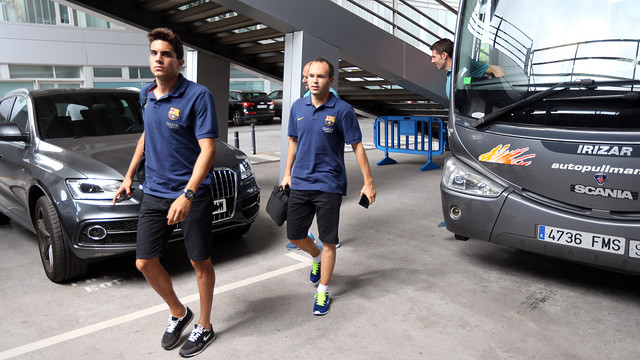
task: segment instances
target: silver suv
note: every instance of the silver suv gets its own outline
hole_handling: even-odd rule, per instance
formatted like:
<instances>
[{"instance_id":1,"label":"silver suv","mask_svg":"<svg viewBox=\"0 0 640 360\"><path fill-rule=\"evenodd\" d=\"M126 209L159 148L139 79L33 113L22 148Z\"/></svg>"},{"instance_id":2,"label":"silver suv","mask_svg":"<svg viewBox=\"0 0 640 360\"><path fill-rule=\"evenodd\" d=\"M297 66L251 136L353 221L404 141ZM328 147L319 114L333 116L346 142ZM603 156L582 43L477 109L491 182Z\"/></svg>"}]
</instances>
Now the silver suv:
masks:
<instances>
[{"instance_id":1,"label":"silver suv","mask_svg":"<svg viewBox=\"0 0 640 360\"><path fill-rule=\"evenodd\" d=\"M45 272L50 280L59 283L85 274L89 262L134 251L137 225L137 218L142 192L136 189L133 198L112 206L112 198L122 181L142 130L139 95L136 90L114 89L79 89L31 90L19 89L5 94L0 100L0 224L12 220L33 231L37 236L39 250ZM247 157L243 152L225 143L216 141L216 158L214 168L216 183L212 188L215 205L212 232L224 232L237 236L248 231L259 211L260 190ZM181 230L176 226L172 239L181 239Z\"/></svg>"}]
</instances>

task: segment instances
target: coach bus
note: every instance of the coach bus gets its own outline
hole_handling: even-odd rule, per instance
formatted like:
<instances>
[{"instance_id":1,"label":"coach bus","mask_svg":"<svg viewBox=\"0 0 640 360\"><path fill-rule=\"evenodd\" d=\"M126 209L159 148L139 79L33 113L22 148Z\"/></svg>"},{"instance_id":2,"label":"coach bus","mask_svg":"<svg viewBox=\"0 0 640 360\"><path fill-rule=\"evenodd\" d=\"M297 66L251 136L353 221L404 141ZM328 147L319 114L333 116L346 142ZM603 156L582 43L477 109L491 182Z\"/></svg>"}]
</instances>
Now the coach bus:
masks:
<instances>
[{"instance_id":1,"label":"coach bus","mask_svg":"<svg viewBox=\"0 0 640 360\"><path fill-rule=\"evenodd\" d=\"M636 0L462 0L460 4L451 73L449 132L450 153L443 168L441 196L446 228L461 240L472 238L607 269L640 275L640 29L640 7ZM479 63L500 66L505 71L502 77L471 77L473 67Z\"/></svg>"}]
</instances>

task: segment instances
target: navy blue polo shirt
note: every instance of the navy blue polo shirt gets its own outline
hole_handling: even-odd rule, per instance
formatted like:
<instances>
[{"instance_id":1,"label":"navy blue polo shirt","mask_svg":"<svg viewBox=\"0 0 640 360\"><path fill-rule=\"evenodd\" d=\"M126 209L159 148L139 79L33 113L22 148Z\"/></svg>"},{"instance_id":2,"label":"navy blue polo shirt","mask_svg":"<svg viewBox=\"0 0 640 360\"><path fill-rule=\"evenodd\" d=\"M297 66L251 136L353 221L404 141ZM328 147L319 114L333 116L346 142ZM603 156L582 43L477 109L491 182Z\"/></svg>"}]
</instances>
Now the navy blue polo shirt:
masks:
<instances>
[{"instance_id":1,"label":"navy blue polo shirt","mask_svg":"<svg viewBox=\"0 0 640 360\"><path fill-rule=\"evenodd\" d=\"M205 138L218 138L218 125L214 100L208 88L188 80L180 73L178 82L169 94L157 99L153 93L154 82L146 84L142 87L139 99L143 102L146 94L146 104L142 104L145 135L146 179L143 185L144 193L164 198L176 198L181 195L191 177L197 158L201 151L198 140ZM202 183L196 194L206 191L206 187L212 183L212 174L209 174Z\"/></svg>"},{"instance_id":2,"label":"navy blue polo shirt","mask_svg":"<svg viewBox=\"0 0 640 360\"><path fill-rule=\"evenodd\" d=\"M292 172L291 188L297 190L315 190L346 195L347 185L347 179L344 161L344 152L345 144L354 144L362 141L362 135L355 113L350 105L331 94L326 103L317 108L311 103L311 97L304 97L296 100L292 106L289 119L288 136L297 138L297 145L296 156Z\"/></svg>"}]
</instances>

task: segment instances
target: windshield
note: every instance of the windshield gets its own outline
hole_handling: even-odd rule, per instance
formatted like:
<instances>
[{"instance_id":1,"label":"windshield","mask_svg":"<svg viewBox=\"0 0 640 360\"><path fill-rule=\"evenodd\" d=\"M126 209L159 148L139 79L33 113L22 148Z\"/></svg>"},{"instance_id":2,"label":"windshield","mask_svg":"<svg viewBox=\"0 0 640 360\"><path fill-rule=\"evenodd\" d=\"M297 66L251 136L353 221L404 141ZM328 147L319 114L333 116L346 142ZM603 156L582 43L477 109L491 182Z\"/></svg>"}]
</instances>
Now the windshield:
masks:
<instances>
[{"instance_id":1,"label":"windshield","mask_svg":"<svg viewBox=\"0 0 640 360\"><path fill-rule=\"evenodd\" d=\"M246 101L253 101L257 102L262 101L267 101L267 102L271 101L271 99L266 93L262 92L253 92L249 93L244 93L244 97L243 100Z\"/></svg>"},{"instance_id":2,"label":"windshield","mask_svg":"<svg viewBox=\"0 0 640 360\"><path fill-rule=\"evenodd\" d=\"M491 121L530 126L550 126L568 128L612 129L640 129L638 93L640 89L639 53L640 45L640 29L635 22L640 16L640 7L636 0L468 0L461 9L460 29L452 74L454 108L456 113L472 119L482 119L495 111L497 116L491 117ZM573 85L561 87L563 91L549 91L541 96L533 96L543 91L556 88L564 82ZM593 86L580 86L587 78Z\"/></svg>"},{"instance_id":3,"label":"windshield","mask_svg":"<svg viewBox=\"0 0 640 360\"><path fill-rule=\"evenodd\" d=\"M142 133L143 127L140 117L140 107L137 93L119 92L72 92L39 96L35 100L38 127L41 139L71 138L127 134L132 133Z\"/></svg>"}]
</instances>

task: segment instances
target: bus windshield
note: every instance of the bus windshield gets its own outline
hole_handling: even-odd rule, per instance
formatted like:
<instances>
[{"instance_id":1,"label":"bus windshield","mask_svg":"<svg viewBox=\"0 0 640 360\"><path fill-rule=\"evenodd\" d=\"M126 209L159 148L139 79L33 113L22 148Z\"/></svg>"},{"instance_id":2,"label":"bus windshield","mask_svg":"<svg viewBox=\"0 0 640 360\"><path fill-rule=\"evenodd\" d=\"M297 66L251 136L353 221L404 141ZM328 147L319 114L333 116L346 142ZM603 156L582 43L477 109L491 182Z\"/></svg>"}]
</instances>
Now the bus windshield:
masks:
<instances>
[{"instance_id":1,"label":"bus windshield","mask_svg":"<svg viewBox=\"0 0 640 360\"><path fill-rule=\"evenodd\" d=\"M461 121L474 122L474 126L496 122L519 126L543 126L567 129L640 130L640 28L634 21L640 17L640 8L636 0L468 0L462 8L452 74L454 110ZM499 69L500 76L492 77L490 67Z\"/></svg>"}]
</instances>

